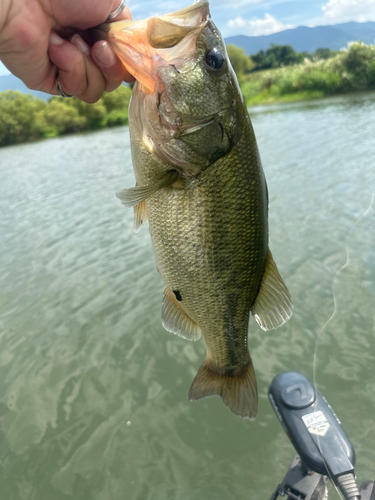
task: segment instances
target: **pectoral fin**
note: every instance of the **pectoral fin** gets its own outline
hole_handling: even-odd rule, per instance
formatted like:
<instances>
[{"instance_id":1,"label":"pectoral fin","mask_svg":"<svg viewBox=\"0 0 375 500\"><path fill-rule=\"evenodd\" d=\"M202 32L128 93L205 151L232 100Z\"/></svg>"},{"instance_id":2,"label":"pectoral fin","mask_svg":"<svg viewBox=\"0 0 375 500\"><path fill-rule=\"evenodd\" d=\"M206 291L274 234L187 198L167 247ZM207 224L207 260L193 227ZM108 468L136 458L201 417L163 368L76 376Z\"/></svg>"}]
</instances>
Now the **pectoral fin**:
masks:
<instances>
[{"instance_id":1,"label":"pectoral fin","mask_svg":"<svg viewBox=\"0 0 375 500\"><path fill-rule=\"evenodd\" d=\"M133 188L125 189L115 194L122 202L125 206L129 207L137 205L144 201L159 190L165 187L171 186L177 179L179 174L176 170L172 170L167 172L160 180L152 184L144 186L137 186Z\"/></svg>"},{"instance_id":2,"label":"pectoral fin","mask_svg":"<svg viewBox=\"0 0 375 500\"><path fill-rule=\"evenodd\" d=\"M145 201L142 202L134 206L134 232L137 233L142 225L146 224L148 220L147 210L146 203Z\"/></svg>"},{"instance_id":3,"label":"pectoral fin","mask_svg":"<svg viewBox=\"0 0 375 500\"><path fill-rule=\"evenodd\" d=\"M259 325L264 330L268 330L276 328L288 321L292 314L292 306L291 297L285 284L279 273L276 265L274 261L270 250L268 250L268 254L266 266L259 292L253 305L251 311Z\"/></svg>"},{"instance_id":4,"label":"pectoral fin","mask_svg":"<svg viewBox=\"0 0 375 500\"><path fill-rule=\"evenodd\" d=\"M198 325L187 315L171 290L166 287L164 291L164 294L162 306L162 324L165 329L188 340L198 340L201 335L201 331Z\"/></svg>"}]
</instances>

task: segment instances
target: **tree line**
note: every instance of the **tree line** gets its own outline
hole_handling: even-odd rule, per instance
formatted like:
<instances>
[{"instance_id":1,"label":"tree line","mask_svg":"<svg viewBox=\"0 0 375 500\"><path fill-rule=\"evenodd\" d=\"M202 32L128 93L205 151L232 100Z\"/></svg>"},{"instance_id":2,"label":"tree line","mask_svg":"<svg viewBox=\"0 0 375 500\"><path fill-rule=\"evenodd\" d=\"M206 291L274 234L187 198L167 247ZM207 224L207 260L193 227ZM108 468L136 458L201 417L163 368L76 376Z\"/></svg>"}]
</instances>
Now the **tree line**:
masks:
<instances>
[{"instance_id":1,"label":"tree line","mask_svg":"<svg viewBox=\"0 0 375 500\"><path fill-rule=\"evenodd\" d=\"M88 104L74 97L67 99L59 97L52 97L48 103L31 95L15 91L8 91L0 93L0 146L9 145L44 138L82 131L99 129L128 123L128 106L131 95L131 87L121 86L113 92L103 94L102 98L95 104Z\"/></svg>"},{"instance_id":2,"label":"tree line","mask_svg":"<svg viewBox=\"0 0 375 500\"><path fill-rule=\"evenodd\" d=\"M230 61L236 73L241 75L253 72L293 65L300 64L306 60L313 61L325 60L335 56L341 52L327 48L319 48L313 53L304 52L298 53L289 45L283 45L273 44L266 50L261 50L255 54L248 56L243 49L231 44L226 47Z\"/></svg>"},{"instance_id":3,"label":"tree line","mask_svg":"<svg viewBox=\"0 0 375 500\"><path fill-rule=\"evenodd\" d=\"M346 50L334 51L327 49L319 49L307 57L306 53L298 54L290 47L273 45L266 51L261 51L257 54L250 57L237 47L228 46L228 55L237 74L245 101L248 106L273 102L302 100L330 95L361 91L375 90L375 46L360 42L348 44Z\"/></svg>"}]
</instances>

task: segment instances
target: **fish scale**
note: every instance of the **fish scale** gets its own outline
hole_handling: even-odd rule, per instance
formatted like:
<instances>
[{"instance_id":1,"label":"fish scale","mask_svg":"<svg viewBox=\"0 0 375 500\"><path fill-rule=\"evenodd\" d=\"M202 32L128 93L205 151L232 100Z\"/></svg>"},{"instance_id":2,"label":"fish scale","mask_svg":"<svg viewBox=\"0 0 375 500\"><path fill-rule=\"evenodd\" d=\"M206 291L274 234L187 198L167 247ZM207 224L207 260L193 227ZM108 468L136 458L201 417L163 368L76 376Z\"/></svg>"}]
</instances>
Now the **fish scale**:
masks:
<instances>
[{"instance_id":1,"label":"fish scale","mask_svg":"<svg viewBox=\"0 0 375 500\"><path fill-rule=\"evenodd\" d=\"M237 356L236 364L239 368L249 360L246 344L249 311L259 289L266 262L268 233L265 179L259 166L254 136L250 128L235 148L227 155L202 172L186 190L177 190L172 187L160 191L146 201L155 256L159 271L167 287L172 290L179 290L183 298L182 304L190 318L200 326L215 366L222 371L228 368L228 350L226 338L228 330L226 317L232 317ZM244 162L250 165L249 169L242 169ZM228 302L228 294L234 297ZM233 361L230 366L233 370Z\"/></svg>"}]
</instances>

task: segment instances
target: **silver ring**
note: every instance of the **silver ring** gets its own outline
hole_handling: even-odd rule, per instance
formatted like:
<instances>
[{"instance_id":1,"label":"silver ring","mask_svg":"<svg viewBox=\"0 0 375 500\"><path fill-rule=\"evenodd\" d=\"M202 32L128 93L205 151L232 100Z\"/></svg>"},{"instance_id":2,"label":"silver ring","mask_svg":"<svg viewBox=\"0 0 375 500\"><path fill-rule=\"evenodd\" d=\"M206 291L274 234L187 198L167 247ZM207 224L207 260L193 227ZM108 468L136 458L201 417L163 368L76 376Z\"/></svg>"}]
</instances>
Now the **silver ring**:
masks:
<instances>
[{"instance_id":1,"label":"silver ring","mask_svg":"<svg viewBox=\"0 0 375 500\"><path fill-rule=\"evenodd\" d=\"M121 0L121 2L117 8L109 14L109 15L106 20L106 22L112 21L114 19L123 11L126 5L126 2L123 0Z\"/></svg>"},{"instance_id":2,"label":"silver ring","mask_svg":"<svg viewBox=\"0 0 375 500\"><path fill-rule=\"evenodd\" d=\"M71 98L72 96L65 93L62 88L60 83L59 80L56 80L56 87L61 97L67 98Z\"/></svg>"}]
</instances>

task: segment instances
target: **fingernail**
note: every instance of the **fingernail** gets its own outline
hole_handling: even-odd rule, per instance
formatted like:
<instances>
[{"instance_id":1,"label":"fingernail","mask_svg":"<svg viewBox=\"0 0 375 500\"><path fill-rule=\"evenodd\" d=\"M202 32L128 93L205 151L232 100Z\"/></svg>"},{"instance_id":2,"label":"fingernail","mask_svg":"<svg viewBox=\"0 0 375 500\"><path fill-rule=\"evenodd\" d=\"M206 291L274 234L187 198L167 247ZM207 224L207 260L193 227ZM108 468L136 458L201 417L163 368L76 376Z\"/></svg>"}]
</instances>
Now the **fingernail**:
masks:
<instances>
[{"instance_id":1,"label":"fingernail","mask_svg":"<svg viewBox=\"0 0 375 500\"><path fill-rule=\"evenodd\" d=\"M96 53L96 57L97 59L102 65L109 66L115 63L115 57L114 53L111 48L108 44L107 42L103 42L103 43Z\"/></svg>"},{"instance_id":2,"label":"fingernail","mask_svg":"<svg viewBox=\"0 0 375 500\"><path fill-rule=\"evenodd\" d=\"M59 46L63 44L64 42L65 41L54 32L52 31L50 34L49 43L52 45Z\"/></svg>"},{"instance_id":3,"label":"fingernail","mask_svg":"<svg viewBox=\"0 0 375 500\"><path fill-rule=\"evenodd\" d=\"M90 53L90 48L88 44L82 39L80 35L76 34L72 37L71 42L82 54L89 55Z\"/></svg>"}]
</instances>

